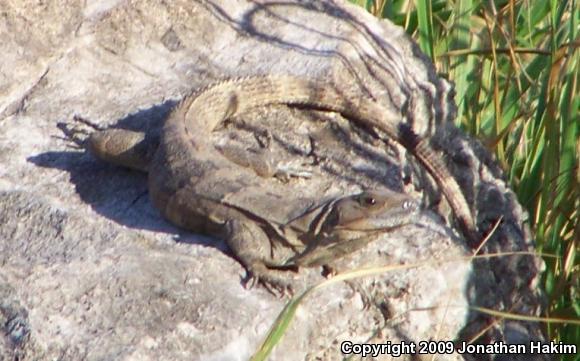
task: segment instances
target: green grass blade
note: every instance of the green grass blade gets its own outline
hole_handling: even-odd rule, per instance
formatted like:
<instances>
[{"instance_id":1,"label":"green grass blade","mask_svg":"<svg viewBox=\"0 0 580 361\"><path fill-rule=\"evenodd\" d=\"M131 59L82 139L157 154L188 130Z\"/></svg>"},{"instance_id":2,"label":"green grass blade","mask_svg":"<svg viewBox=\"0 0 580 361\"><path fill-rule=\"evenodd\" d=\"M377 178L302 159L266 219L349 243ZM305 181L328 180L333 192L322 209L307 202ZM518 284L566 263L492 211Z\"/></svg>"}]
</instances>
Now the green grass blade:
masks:
<instances>
[{"instance_id":1,"label":"green grass blade","mask_svg":"<svg viewBox=\"0 0 580 361\"><path fill-rule=\"evenodd\" d=\"M430 59L434 60L433 41L433 28L432 15L431 0L416 0L416 5L418 21L419 40L419 44L422 50Z\"/></svg>"}]
</instances>

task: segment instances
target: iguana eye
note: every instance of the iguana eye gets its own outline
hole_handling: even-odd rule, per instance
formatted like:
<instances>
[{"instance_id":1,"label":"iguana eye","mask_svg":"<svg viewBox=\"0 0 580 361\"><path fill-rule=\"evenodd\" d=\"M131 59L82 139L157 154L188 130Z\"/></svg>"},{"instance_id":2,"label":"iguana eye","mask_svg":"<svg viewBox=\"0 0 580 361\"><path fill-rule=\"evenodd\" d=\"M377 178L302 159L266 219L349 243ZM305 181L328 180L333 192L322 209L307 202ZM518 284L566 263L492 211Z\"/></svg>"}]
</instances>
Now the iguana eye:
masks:
<instances>
[{"instance_id":1,"label":"iguana eye","mask_svg":"<svg viewBox=\"0 0 580 361\"><path fill-rule=\"evenodd\" d=\"M407 200L403 202L402 207L402 208L406 210L414 207L415 203L414 202L410 200Z\"/></svg>"},{"instance_id":2,"label":"iguana eye","mask_svg":"<svg viewBox=\"0 0 580 361\"><path fill-rule=\"evenodd\" d=\"M359 199L360 204L364 206L372 206L376 204L377 202L375 198L369 195L362 195Z\"/></svg>"}]
</instances>

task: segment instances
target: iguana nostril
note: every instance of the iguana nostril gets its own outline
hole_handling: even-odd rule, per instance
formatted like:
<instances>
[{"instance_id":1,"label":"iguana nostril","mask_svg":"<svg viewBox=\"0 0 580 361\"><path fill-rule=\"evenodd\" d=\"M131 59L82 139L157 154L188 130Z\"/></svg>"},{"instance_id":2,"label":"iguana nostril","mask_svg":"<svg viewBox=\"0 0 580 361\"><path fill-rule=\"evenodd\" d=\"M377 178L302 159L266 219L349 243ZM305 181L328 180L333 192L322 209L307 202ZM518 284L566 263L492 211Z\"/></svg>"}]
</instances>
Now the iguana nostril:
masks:
<instances>
[{"instance_id":1,"label":"iguana nostril","mask_svg":"<svg viewBox=\"0 0 580 361\"><path fill-rule=\"evenodd\" d=\"M406 200L402 205L403 209L408 210L413 210L419 208L419 206L418 202L411 200Z\"/></svg>"}]
</instances>

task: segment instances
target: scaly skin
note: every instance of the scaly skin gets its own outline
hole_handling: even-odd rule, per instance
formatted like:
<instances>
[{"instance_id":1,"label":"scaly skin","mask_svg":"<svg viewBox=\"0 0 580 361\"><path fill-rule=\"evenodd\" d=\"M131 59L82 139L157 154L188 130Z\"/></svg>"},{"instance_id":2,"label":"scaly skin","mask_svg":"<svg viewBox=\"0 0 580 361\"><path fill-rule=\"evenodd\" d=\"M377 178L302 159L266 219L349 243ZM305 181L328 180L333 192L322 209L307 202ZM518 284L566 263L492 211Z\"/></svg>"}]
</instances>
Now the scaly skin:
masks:
<instances>
[{"instance_id":1,"label":"scaly skin","mask_svg":"<svg viewBox=\"0 0 580 361\"><path fill-rule=\"evenodd\" d=\"M402 115L396 114L363 96L355 97L351 94L346 97L330 85L291 76L261 76L223 81L184 99L171 114L165 125L161 142L161 151L156 158L154 167L159 170L164 169L160 173L175 175L186 172L182 155L187 154L194 154L207 147L206 143L207 135L220 123L227 118L261 106L276 104L301 105L309 108L334 111L362 125L380 130L409 150L425 167L438 184L452 208L466 236L471 239L475 233L475 224L469 207L459 186L447 169L443 161L432 149L426 139L419 138L402 121ZM155 188L162 183L155 179L152 183L154 193L153 198L164 198L162 188L157 192ZM177 191L171 188L169 192Z\"/></svg>"}]
</instances>

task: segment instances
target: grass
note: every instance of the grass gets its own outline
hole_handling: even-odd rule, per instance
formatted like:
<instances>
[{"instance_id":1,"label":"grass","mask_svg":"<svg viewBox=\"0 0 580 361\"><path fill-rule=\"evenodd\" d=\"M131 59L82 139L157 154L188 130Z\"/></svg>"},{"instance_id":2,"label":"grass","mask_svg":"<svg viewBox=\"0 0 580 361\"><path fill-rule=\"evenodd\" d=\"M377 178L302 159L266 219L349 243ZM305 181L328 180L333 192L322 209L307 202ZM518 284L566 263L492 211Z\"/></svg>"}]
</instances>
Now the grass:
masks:
<instances>
[{"instance_id":1,"label":"grass","mask_svg":"<svg viewBox=\"0 0 580 361\"><path fill-rule=\"evenodd\" d=\"M538 252L554 254L557 258L545 258L547 268L542 280L550 302L545 317L580 320L579 214L580 210L579 134L580 130L579 49L580 1L494 0L487 1L465 0L351 0L380 18L387 18L404 28L432 60L439 72L455 83L458 110L457 125L484 142L503 168L521 203L529 212ZM575 323L547 323L549 337L555 341L580 345L580 327ZM576 356L568 355L561 360L574 360Z\"/></svg>"},{"instance_id":2,"label":"grass","mask_svg":"<svg viewBox=\"0 0 580 361\"><path fill-rule=\"evenodd\" d=\"M542 279L549 303L544 316L535 319L546 323L549 336L553 341L580 346L580 275L579 252L580 174L579 165L580 143L580 92L578 88L580 73L579 0L490 0L484 2L473 0L349 0L381 18L387 18L404 28L432 60L439 72L454 82L458 107L457 125L483 142L496 157L523 206L528 210L539 253L555 255L544 258L547 267ZM323 287L326 283L307 291L290 301L278 318L267 339L252 360L266 359L287 328L300 302L313 291ZM359 270L332 278L330 282L389 271L389 269ZM478 311L501 317L517 319L522 316L478 308ZM563 355L561 361L579 361L579 355ZM404 267L418 267L422 265L408 265Z\"/></svg>"}]
</instances>

